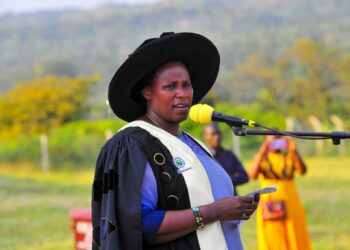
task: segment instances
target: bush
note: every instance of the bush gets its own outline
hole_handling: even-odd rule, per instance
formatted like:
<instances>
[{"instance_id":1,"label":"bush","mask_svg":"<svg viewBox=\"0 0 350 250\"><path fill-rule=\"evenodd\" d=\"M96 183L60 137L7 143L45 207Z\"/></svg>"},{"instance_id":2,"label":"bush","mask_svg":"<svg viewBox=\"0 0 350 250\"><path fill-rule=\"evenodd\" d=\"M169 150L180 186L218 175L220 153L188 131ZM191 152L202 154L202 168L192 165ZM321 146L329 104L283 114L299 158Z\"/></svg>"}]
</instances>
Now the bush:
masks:
<instances>
[{"instance_id":1,"label":"bush","mask_svg":"<svg viewBox=\"0 0 350 250\"><path fill-rule=\"evenodd\" d=\"M106 140L106 133L113 134L126 123L115 118L113 119L97 121L77 121L69 123L57 128L53 128L48 135L49 142L50 168L58 170L65 169L73 169L92 168L95 164L98 155ZM35 136L23 136L16 139L0 141L0 162L14 163L25 162L33 163L39 166L40 162L40 148L39 135ZM285 130L284 120L283 116L273 111L263 111L258 105L242 106L234 106L223 103L215 105L215 111L243 118L254 120L269 127L275 127ZM245 159L251 159L258 150L262 143L264 136L248 136L244 137L240 137L242 158ZM182 129L197 138L203 140L203 126L195 123L188 119L180 125ZM297 140L298 147L303 155L312 155L316 153L314 142ZM224 123L219 123L223 133L223 145L227 148L232 148L232 129ZM324 155L331 156L339 154L339 147L331 145L328 141L325 145ZM348 146L347 151L350 151Z\"/></svg>"},{"instance_id":2,"label":"bush","mask_svg":"<svg viewBox=\"0 0 350 250\"><path fill-rule=\"evenodd\" d=\"M29 136L31 137L22 137L14 140L0 141L0 162L9 162L28 161L36 163L39 163L40 159L40 148L39 137Z\"/></svg>"},{"instance_id":3,"label":"bush","mask_svg":"<svg viewBox=\"0 0 350 250\"><path fill-rule=\"evenodd\" d=\"M70 123L54 129L48 134L49 145L50 165L51 169L75 169L88 168L94 166L99 152L106 140L105 132L109 130L114 133L126 123L119 120L104 120L102 121L78 121ZM3 162L17 163L22 162L31 162L40 165L40 147L39 136L24 136L17 139L2 141L0 144L0 161Z\"/></svg>"}]
</instances>

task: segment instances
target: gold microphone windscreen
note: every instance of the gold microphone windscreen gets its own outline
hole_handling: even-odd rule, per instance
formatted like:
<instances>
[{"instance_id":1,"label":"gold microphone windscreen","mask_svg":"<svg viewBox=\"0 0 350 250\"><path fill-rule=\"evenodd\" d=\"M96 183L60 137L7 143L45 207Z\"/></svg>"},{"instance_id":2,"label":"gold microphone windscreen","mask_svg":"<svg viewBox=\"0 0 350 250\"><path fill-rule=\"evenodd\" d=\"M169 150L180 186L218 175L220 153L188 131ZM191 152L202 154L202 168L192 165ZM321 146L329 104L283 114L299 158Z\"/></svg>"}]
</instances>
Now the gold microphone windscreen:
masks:
<instances>
[{"instance_id":1,"label":"gold microphone windscreen","mask_svg":"<svg viewBox=\"0 0 350 250\"><path fill-rule=\"evenodd\" d=\"M202 124L207 124L211 122L212 120L212 115L214 111L214 108L206 104L197 104L192 106L189 112L189 116L194 122Z\"/></svg>"}]
</instances>

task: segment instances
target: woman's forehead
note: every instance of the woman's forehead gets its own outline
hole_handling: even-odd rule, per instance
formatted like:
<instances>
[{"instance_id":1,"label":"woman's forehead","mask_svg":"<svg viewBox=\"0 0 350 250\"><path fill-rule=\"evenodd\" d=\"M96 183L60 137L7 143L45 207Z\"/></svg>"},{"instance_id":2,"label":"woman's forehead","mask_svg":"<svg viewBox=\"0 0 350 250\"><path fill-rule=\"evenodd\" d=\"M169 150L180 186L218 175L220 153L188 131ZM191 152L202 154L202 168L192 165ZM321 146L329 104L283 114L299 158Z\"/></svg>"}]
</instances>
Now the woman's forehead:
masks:
<instances>
[{"instance_id":1,"label":"woman's forehead","mask_svg":"<svg viewBox=\"0 0 350 250\"><path fill-rule=\"evenodd\" d=\"M190 75L185 65L181 62L170 62L165 64L164 64L157 70L153 79L155 83L159 81L179 81L177 80L184 81L190 81Z\"/></svg>"},{"instance_id":2,"label":"woman's forehead","mask_svg":"<svg viewBox=\"0 0 350 250\"><path fill-rule=\"evenodd\" d=\"M185 65L185 64L179 61L172 61L174 62L169 62L164 64L157 69L155 76L156 80L158 78L179 78L177 77L184 78L190 78L190 76L186 66Z\"/></svg>"}]
</instances>

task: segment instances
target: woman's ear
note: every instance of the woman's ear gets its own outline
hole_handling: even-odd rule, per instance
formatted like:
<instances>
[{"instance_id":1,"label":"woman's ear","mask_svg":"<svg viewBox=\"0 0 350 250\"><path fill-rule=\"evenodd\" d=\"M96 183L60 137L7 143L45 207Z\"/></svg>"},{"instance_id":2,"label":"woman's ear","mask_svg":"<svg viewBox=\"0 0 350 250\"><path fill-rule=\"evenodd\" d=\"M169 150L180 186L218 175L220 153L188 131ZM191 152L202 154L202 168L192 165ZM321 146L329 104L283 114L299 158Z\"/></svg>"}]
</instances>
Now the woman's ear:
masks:
<instances>
[{"instance_id":1,"label":"woman's ear","mask_svg":"<svg viewBox=\"0 0 350 250\"><path fill-rule=\"evenodd\" d=\"M147 100L145 101L149 101L151 98L151 90L149 86L148 86L143 89L142 90L142 96Z\"/></svg>"}]
</instances>

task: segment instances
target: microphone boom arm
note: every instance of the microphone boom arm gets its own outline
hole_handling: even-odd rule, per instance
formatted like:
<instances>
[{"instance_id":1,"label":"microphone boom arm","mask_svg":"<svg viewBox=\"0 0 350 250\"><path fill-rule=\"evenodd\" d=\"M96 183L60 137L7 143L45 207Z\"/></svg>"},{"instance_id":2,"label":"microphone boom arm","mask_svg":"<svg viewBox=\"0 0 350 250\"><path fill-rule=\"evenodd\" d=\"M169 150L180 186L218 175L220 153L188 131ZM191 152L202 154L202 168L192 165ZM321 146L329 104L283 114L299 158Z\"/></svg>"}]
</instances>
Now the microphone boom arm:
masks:
<instances>
[{"instance_id":1,"label":"microphone boom arm","mask_svg":"<svg viewBox=\"0 0 350 250\"><path fill-rule=\"evenodd\" d=\"M306 132L284 131L274 131L268 130L270 131L256 130L250 130L240 127L232 127L233 132L237 136L258 135L264 135L262 136L271 135L296 136L297 138L302 139L318 140L321 139L332 139L333 144L336 145L340 145L342 139L350 139L350 133L345 132L341 131L325 132Z\"/></svg>"},{"instance_id":2,"label":"microphone boom arm","mask_svg":"<svg viewBox=\"0 0 350 250\"><path fill-rule=\"evenodd\" d=\"M215 111L214 108L206 104L196 104L191 107L189 114L190 118L195 122L202 124L206 124L212 121L223 122L230 126L236 136L259 135L279 135L292 137L300 139L309 140L319 140L332 139L333 145L339 145L342 139L350 139L350 133L345 132L341 131L328 132L305 132L285 131L281 131L278 129L269 127L251 120L246 120L241 118L228 115L220 113ZM244 126L255 127L261 128L266 130L248 130L242 127Z\"/></svg>"}]
</instances>

